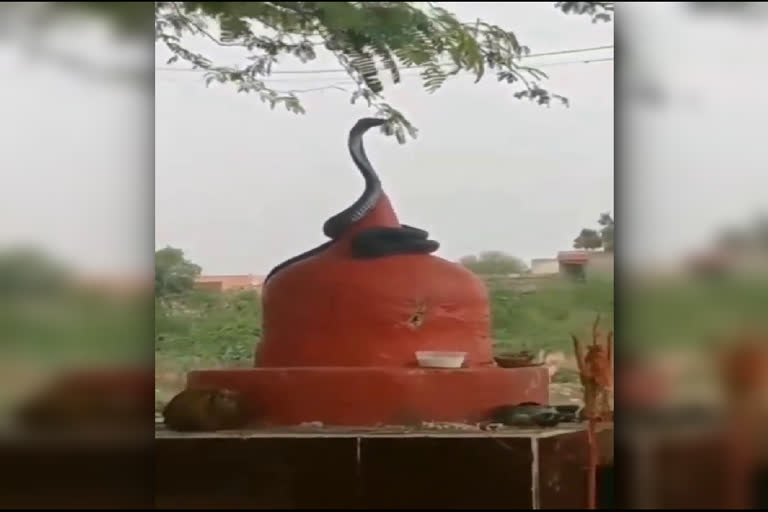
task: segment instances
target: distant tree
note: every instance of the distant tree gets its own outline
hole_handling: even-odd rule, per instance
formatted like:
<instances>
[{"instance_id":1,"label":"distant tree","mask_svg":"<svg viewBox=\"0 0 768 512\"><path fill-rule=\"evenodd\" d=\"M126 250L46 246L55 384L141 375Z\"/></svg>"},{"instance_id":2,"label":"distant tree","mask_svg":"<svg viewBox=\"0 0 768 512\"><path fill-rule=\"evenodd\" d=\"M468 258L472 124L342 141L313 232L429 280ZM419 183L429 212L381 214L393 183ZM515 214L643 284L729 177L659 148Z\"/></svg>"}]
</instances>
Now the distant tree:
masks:
<instances>
[{"instance_id":1,"label":"distant tree","mask_svg":"<svg viewBox=\"0 0 768 512\"><path fill-rule=\"evenodd\" d=\"M163 249L156 251L155 260L155 293L159 296L176 293L182 293L191 289L194 285L195 279L201 274L201 267L186 259L182 250L168 246Z\"/></svg>"},{"instance_id":2,"label":"distant tree","mask_svg":"<svg viewBox=\"0 0 768 512\"><path fill-rule=\"evenodd\" d=\"M598 223L601 227L600 234L603 249L607 252L613 252L614 248L614 221L610 213L601 213Z\"/></svg>"},{"instance_id":3,"label":"distant tree","mask_svg":"<svg viewBox=\"0 0 768 512\"><path fill-rule=\"evenodd\" d=\"M574 239L573 247L577 249L585 249L590 250L597 249L602 247L605 252L613 252L614 248L614 221L609 212L601 213L597 222L602 227L598 230L584 228L576 239Z\"/></svg>"},{"instance_id":4,"label":"distant tree","mask_svg":"<svg viewBox=\"0 0 768 512\"><path fill-rule=\"evenodd\" d=\"M730 227L723 229L717 234L715 244L718 247L724 249L743 249L749 246L750 244L749 236L744 231L734 227Z\"/></svg>"},{"instance_id":5,"label":"distant tree","mask_svg":"<svg viewBox=\"0 0 768 512\"><path fill-rule=\"evenodd\" d=\"M593 250L602 247L603 243L601 236L596 230L584 228L579 235L574 241L573 247L577 249L582 249Z\"/></svg>"},{"instance_id":6,"label":"distant tree","mask_svg":"<svg viewBox=\"0 0 768 512\"><path fill-rule=\"evenodd\" d=\"M752 228L753 235L757 246L764 249L768 248L768 213L760 213L755 219Z\"/></svg>"},{"instance_id":7,"label":"distant tree","mask_svg":"<svg viewBox=\"0 0 768 512\"><path fill-rule=\"evenodd\" d=\"M768 213L760 213L754 217L754 219L744 227L739 227L733 226L722 229L717 233L715 241L716 246L726 249L745 250L764 249L768 248Z\"/></svg>"},{"instance_id":8,"label":"distant tree","mask_svg":"<svg viewBox=\"0 0 768 512\"><path fill-rule=\"evenodd\" d=\"M475 273L482 275L507 274L517 274L526 272L528 269L526 264L519 258L500 251L486 251L477 255L472 255L466 256L460 259L460 263Z\"/></svg>"},{"instance_id":9,"label":"distant tree","mask_svg":"<svg viewBox=\"0 0 768 512\"><path fill-rule=\"evenodd\" d=\"M49 293L60 290L68 284L71 278L70 269L64 266L42 250L32 247L17 247L0 251L0 295L15 296L32 294Z\"/></svg>"}]
</instances>

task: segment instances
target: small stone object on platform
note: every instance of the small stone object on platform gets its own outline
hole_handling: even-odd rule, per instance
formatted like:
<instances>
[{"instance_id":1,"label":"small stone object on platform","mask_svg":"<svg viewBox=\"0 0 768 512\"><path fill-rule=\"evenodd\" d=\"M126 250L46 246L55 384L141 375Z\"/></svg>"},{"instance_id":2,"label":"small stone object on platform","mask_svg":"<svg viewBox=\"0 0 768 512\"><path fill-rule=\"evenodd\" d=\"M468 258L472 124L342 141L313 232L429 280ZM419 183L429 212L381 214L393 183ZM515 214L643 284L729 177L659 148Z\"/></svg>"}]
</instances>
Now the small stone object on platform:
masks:
<instances>
[{"instance_id":1,"label":"small stone object on platform","mask_svg":"<svg viewBox=\"0 0 768 512\"><path fill-rule=\"evenodd\" d=\"M234 391L223 389L186 389L178 394L168 403L163 412L164 423L170 429L180 431L212 431L242 428L247 424L248 418L241 395Z\"/></svg>"}]
</instances>

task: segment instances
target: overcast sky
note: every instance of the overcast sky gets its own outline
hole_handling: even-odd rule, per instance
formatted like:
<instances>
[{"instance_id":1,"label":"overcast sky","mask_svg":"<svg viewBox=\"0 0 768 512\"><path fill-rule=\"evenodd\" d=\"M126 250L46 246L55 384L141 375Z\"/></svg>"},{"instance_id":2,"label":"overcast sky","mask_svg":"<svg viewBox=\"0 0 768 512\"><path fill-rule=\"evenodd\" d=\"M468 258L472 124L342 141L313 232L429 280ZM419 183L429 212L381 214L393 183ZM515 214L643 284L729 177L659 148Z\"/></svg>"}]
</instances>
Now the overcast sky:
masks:
<instances>
[{"instance_id":1,"label":"overcast sky","mask_svg":"<svg viewBox=\"0 0 768 512\"><path fill-rule=\"evenodd\" d=\"M630 103L617 104L621 121L619 136L620 158L617 162L617 200L625 201L618 209L622 214L619 221L621 258L643 263L672 260L687 251L708 245L716 230L728 225L746 225L757 213L768 211L768 187L766 129L768 97L765 93L768 65L762 51L768 46L767 18L727 18L721 15L694 17L677 2L621 2L617 14L617 26L633 52L620 65L620 73L630 81L651 80L667 92L668 102L660 108L646 108Z\"/></svg>"},{"instance_id":2,"label":"overcast sky","mask_svg":"<svg viewBox=\"0 0 768 512\"><path fill-rule=\"evenodd\" d=\"M152 213L155 200L156 244L180 246L209 273L263 273L280 261L322 241L321 223L355 199L363 186L346 150L346 132L367 110L349 104L349 94L334 90L304 94L305 117L267 108L255 98L221 87L206 89L197 73L156 71L155 134L152 129L152 90L101 82L46 61L31 61L12 40L0 40L1 95L0 246L30 241L87 270L121 272L152 269ZM403 222L425 228L443 245L439 254L450 259L488 249L504 250L526 259L551 256L568 246L582 227L593 226L600 212L613 209L613 63L548 65L613 55L608 51L530 59L551 75L547 87L571 98L572 108L541 108L512 98L513 89L488 80L478 85L457 79L431 97L412 79L386 93L421 130L419 138L403 146L373 131L365 138L369 153ZM622 3L616 18L634 52L622 69L633 80L649 76L685 100L669 109L650 109L624 105L621 175L618 179L620 257L669 258L704 243L722 224L744 222L768 202L765 131L768 98L763 92L767 65L759 53L768 41L764 25L690 18L674 3ZM561 14L548 3L450 3L462 19L480 17L514 30L534 53L613 44L613 26ZM53 47L116 63L148 61L141 49L120 56L103 31L65 28ZM280 74L280 88L309 88L337 83L344 75L304 75L289 82ZM320 60L306 67L287 61L280 70L336 67L336 62ZM164 49L158 48L157 67L166 68Z\"/></svg>"},{"instance_id":3,"label":"overcast sky","mask_svg":"<svg viewBox=\"0 0 768 512\"><path fill-rule=\"evenodd\" d=\"M570 62L613 56L609 50L529 59L551 75L546 87L571 99L572 108L542 108L513 98L514 89L488 80L476 85L469 79L454 80L433 96L422 91L418 79L407 76L403 84L386 91L388 97L420 130L418 138L403 145L374 131L366 136L367 151L402 222L424 228L442 245L438 255L451 259L485 250L502 250L526 259L554 256L558 250L567 249L582 227L594 225L601 211L613 211L613 62L583 64ZM357 199L363 184L347 153L346 134L357 119L370 114L364 107L349 105L349 93L331 89L302 95L307 114L300 117L278 109L273 112L254 98L223 87L206 89L197 73L157 70L156 79L156 244L181 247L208 273L264 273L279 262L324 241L321 229L324 220ZM450 7L462 19L481 18L513 30L532 53L613 45L613 27L609 24L593 24L586 18L565 16L547 3L452 3ZM281 74L274 86L281 89L312 88L344 81L344 74L303 75L292 80ZM233 55L201 42L198 47L228 62ZM322 58L308 66L317 69L338 68L336 60ZM166 68L167 50L157 48L158 67ZM277 70L304 68L298 63L288 62Z\"/></svg>"},{"instance_id":4,"label":"overcast sky","mask_svg":"<svg viewBox=\"0 0 768 512\"><path fill-rule=\"evenodd\" d=\"M83 272L116 274L153 272L153 246L151 237L153 204L153 130L152 89L121 81L105 80L65 63L71 60L86 63L89 70L146 68L152 51L149 41L141 45L116 41L104 23L85 23L77 17L42 34L17 21L10 27L0 24L0 74L3 78L0 99L0 250L7 246L35 245ZM47 49L36 57L29 53L23 41L32 41ZM72 57L62 60L59 55Z\"/></svg>"}]
</instances>

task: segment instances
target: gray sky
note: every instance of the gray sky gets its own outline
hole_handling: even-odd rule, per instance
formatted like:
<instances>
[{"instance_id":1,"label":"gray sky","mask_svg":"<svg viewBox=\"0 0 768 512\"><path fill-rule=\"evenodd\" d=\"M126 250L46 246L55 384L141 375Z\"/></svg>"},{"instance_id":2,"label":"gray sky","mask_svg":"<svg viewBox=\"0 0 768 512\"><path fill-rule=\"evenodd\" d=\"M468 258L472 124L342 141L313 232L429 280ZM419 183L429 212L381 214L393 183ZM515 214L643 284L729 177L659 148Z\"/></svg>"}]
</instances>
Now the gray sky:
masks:
<instances>
[{"instance_id":1,"label":"gray sky","mask_svg":"<svg viewBox=\"0 0 768 512\"><path fill-rule=\"evenodd\" d=\"M0 99L0 247L33 242L85 270L113 272L152 271L152 182L156 181L156 244L181 246L210 273L264 272L276 263L321 241L321 222L356 198L362 186L345 149L347 129L367 110L349 105L347 93L330 91L305 94L306 117L270 110L253 98L224 88L207 89L193 73L157 72L155 138L153 150L152 91L97 81L49 61L33 61L17 47L24 28L17 25L18 34L0 33L0 71L4 77ZM421 130L420 137L404 146L372 132L365 142L403 221L429 230L442 244L441 255L452 258L487 249L501 249L525 258L548 256L568 246L581 227L592 225L602 210L613 210L613 63L543 67L552 77L547 86L570 97L573 107L544 109L512 99L512 90L490 80L477 85L458 79L430 97L411 79L388 94ZM623 104L621 204L619 257L665 259L705 243L719 225L744 222L768 203L765 134L768 100L764 90L767 64L761 53L768 40L765 24L691 18L677 3L620 3L616 20L635 52L622 69L633 80L649 76L689 102L660 111ZM515 30L522 42L537 52L612 44L614 27L559 13L548 3L451 3L463 19L482 17ZM146 62L147 52L115 43L104 29L68 26L48 43L61 51L109 63ZM336 82L313 75L280 86L302 88ZM577 55L530 59L538 64L576 60ZM311 65L322 69L336 63L319 61ZM597 51L584 57L611 55ZM284 69L300 67L291 61Z\"/></svg>"},{"instance_id":2,"label":"gray sky","mask_svg":"<svg viewBox=\"0 0 768 512\"><path fill-rule=\"evenodd\" d=\"M22 244L40 247L82 271L114 274L153 271L152 240L146 236L152 225L152 144L151 89L96 79L64 64L57 58L50 58L51 53L66 55L98 67L137 67L147 61L149 47L116 41L102 24L86 23L79 19L73 19L44 34L30 32L23 23L14 23L10 33L5 25L0 33L0 74L3 78L0 99L0 248ZM43 58L33 58L21 45L25 39L54 50L43 52Z\"/></svg>"},{"instance_id":3,"label":"gray sky","mask_svg":"<svg viewBox=\"0 0 768 512\"><path fill-rule=\"evenodd\" d=\"M96 81L48 61L33 61L19 51L17 41L0 36L0 66L3 76L0 183L0 245L37 243L85 270L128 272L152 269L152 182L156 181L156 244L180 246L209 273L265 272L277 262L322 241L321 223L360 194L361 183L344 147L347 130L367 110L349 105L347 93L330 91L305 94L306 116L270 110L254 98L220 87L206 89L194 73L157 72L154 150L150 91ZM443 244L440 254L451 259L486 249L501 249L525 258L549 256L568 246L581 227L593 225L600 211L613 209L613 66L612 62L542 67L552 76L547 87L570 97L573 107L544 109L512 99L512 89L489 80L476 86L465 80L453 81L432 97L422 92L417 81L410 80L387 93L421 130L419 138L403 146L374 132L366 138L369 153L404 223L425 227ZM675 3L622 3L617 13L617 25L626 30L635 53L622 69L634 80L647 75L690 102L659 111L624 104L622 203L620 257L669 258L705 243L719 225L746 221L768 202L765 131L768 97L763 93L767 65L759 52L768 44L766 25L691 18ZM559 13L548 3L451 3L463 19L481 17L515 30L522 42L538 52L612 44L614 27ZM109 63L146 61L147 53L116 44L103 29L86 30L63 26L52 47ZM326 85L342 78L314 75L278 84L285 89ZM582 55L531 59L531 64L571 61ZM319 60L310 66L323 69L337 63ZM165 67L163 49L159 50L158 66ZM581 54L595 59L612 52ZM283 69L295 69L301 65L289 61Z\"/></svg>"},{"instance_id":4,"label":"gray sky","mask_svg":"<svg viewBox=\"0 0 768 512\"><path fill-rule=\"evenodd\" d=\"M17 34L0 34L2 164L0 170L0 246L34 242L87 271L130 272L152 269L152 184L155 180L156 245L179 245L209 273L265 272L274 264L321 241L321 222L358 196L362 184L346 152L345 137L350 126L368 111L349 105L346 92L328 91L305 94L306 117L268 109L254 98L220 87L206 89L194 73L157 72L155 99L155 135L152 131L151 91L97 81L48 61L33 61L18 50ZM420 137L404 146L373 132L367 138L368 150L403 221L427 229L443 244L440 254L451 259L486 249L501 249L525 258L548 256L568 246L581 227L592 225L602 210L613 210L613 63L543 66L551 76L548 87L571 98L572 109L545 109L512 99L512 90L490 80L475 86L467 80L455 80L431 97L413 79L389 91L389 97L421 130ZM691 18L675 3L622 3L617 13L617 25L626 31L634 53L622 69L633 80L651 76L674 94L691 101L656 110L625 104L621 190L620 258L668 259L705 243L720 225L744 222L768 203L764 130L768 103L763 91L767 67L759 52L768 42L764 24ZM548 3L451 3L462 19L481 17L515 30L522 42L538 52L612 44L614 27L559 13ZM59 50L109 63L146 62L147 52L115 43L103 29L68 26L48 43ZM287 89L333 84L342 76L307 75L278 85ZM575 60L582 56L557 56L530 60L542 64ZM337 63L320 60L310 65L325 69ZM164 67L164 49L157 49L158 66ZM612 52L581 54L595 59ZM301 66L288 61L284 70Z\"/></svg>"},{"instance_id":5,"label":"gray sky","mask_svg":"<svg viewBox=\"0 0 768 512\"><path fill-rule=\"evenodd\" d=\"M744 225L757 213L768 209L768 175L765 170L768 150L765 133L768 99L764 91L768 64L762 53L768 45L768 33L765 22L750 23L718 16L704 19L691 16L677 3L620 3L617 13L617 29L627 33L627 42L633 51L621 69L632 80L649 77L669 92L672 102L668 109L646 109L632 104L616 104L622 111L621 156L616 169L625 174L617 180L618 198L627 202L618 209L625 214L619 221L621 258L634 261L668 261L688 250L707 246L715 230L729 224Z\"/></svg>"},{"instance_id":6,"label":"gray sky","mask_svg":"<svg viewBox=\"0 0 768 512\"><path fill-rule=\"evenodd\" d=\"M569 246L582 227L594 226L601 211L613 211L613 62L561 65L550 64L612 56L611 50L529 59L551 75L546 87L571 99L571 108L543 108L512 98L515 89L487 80L475 86L470 79L457 79L432 96L423 92L417 78L406 78L404 83L387 91L387 98L420 129L419 137L403 146L375 131L366 136L367 150L402 221L426 229L442 244L438 255L451 259L485 250L502 250L523 258L550 257ZM222 86L206 89L198 73L157 71L156 78L156 244L180 247L208 273L265 273L274 265L325 240L320 228L325 219L349 205L362 192L362 182L346 151L346 134L357 119L370 114L364 107L349 105L349 94L334 89L302 95L307 114L300 117L279 109L273 112L255 98ZM559 13L548 3L452 3L450 7L462 19L482 18L513 30L533 53L613 44L613 26ZM344 81L344 75L305 75L292 79L279 75L281 89L318 87ZM276 69L338 68L336 61L322 57L306 67L291 61ZM237 57L195 39L194 46L228 63ZM166 48L157 48L157 67L166 68Z\"/></svg>"}]
</instances>

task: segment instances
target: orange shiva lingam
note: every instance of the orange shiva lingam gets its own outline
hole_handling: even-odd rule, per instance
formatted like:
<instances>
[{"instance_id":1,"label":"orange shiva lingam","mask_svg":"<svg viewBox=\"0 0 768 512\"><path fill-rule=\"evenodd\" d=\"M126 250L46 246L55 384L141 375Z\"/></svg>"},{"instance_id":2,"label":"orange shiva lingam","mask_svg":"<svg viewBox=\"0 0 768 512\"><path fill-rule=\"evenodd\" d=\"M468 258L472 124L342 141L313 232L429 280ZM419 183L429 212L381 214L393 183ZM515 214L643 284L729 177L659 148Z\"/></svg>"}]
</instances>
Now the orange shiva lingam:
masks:
<instances>
[{"instance_id":1,"label":"orange shiva lingam","mask_svg":"<svg viewBox=\"0 0 768 512\"><path fill-rule=\"evenodd\" d=\"M548 375L545 367L499 368L494 361L490 333L490 310L486 287L478 277L462 266L433 255L439 246L425 231L401 224L364 150L361 138L368 129L385 124L381 119L362 119L350 130L349 151L365 182L365 191L354 204L325 222L324 231L329 240L320 246L278 265L267 277L263 289L263 338L257 348L254 368L194 371L189 374L187 390L224 389L237 393L247 405L249 424L293 425L312 421L332 425L410 424L425 421L475 422L487 420L495 407L524 402L548 403ZM428 352L448 352L460 355L458 368L427 368L418 358Z\"/></svg>"}]
</instances>

